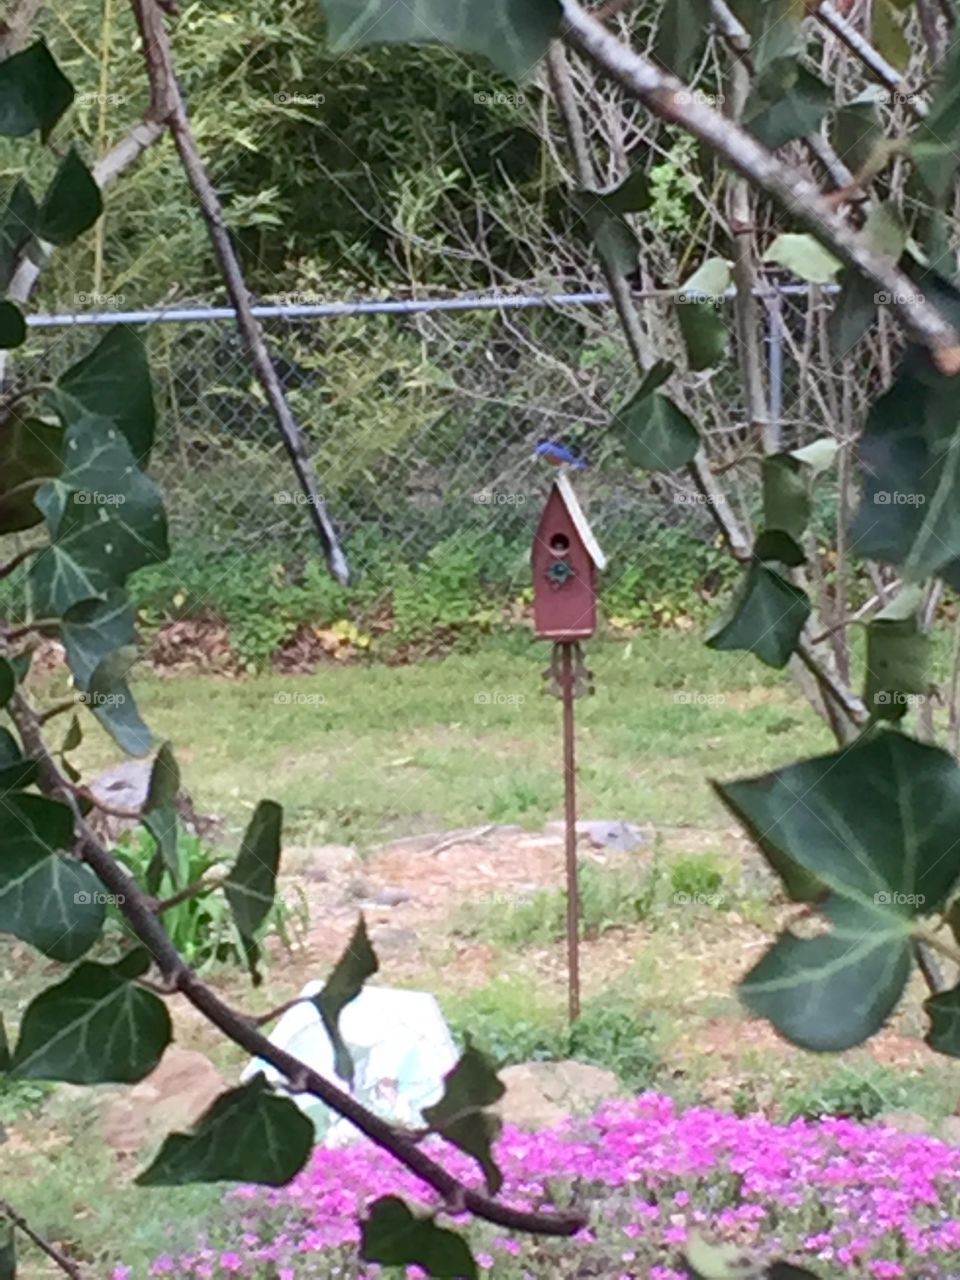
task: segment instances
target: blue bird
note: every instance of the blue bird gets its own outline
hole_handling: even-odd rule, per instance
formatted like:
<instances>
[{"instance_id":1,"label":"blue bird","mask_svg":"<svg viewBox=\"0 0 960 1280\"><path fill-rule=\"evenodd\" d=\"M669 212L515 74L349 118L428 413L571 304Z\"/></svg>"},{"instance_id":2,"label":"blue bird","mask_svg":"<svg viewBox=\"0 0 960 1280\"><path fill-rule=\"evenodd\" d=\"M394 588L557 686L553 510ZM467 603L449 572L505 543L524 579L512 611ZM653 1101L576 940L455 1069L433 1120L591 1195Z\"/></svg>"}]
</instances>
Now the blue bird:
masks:
<instances>
[{"instance_id":1,"label":"blue bird","mask_svg":"<svg viewBox=\"0 0 960 1280\"><path fill-rule=\"evenodd\" d=\"M577 470L584 469L587 465L585 461L577 456L569 449L561 443L552 440L544 439L538 442L534 452L534 458L544 460L553 466L569 466Z\"/></svg>"}]
</instances>

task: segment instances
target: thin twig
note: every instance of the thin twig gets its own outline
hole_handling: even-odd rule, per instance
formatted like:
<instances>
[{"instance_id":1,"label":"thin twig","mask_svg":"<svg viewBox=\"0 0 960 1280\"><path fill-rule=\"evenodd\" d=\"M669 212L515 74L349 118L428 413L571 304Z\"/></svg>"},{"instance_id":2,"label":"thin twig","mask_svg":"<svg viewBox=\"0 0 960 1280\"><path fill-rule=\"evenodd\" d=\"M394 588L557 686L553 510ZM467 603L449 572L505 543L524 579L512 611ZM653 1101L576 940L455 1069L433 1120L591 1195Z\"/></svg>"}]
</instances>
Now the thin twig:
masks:
<instances>
[{"instance_id":1,"label":"thin twig","mask_svg":"<svg viewBox=\"0 0 960 1280\"><path fill-rule=\"evenodd\" d=\"M74 783L65 779L65 785L80 799L85 801L106 815L125 820L140 821L143 816L143 810L111 806L100 799L86 786ZM37 718L42 726L58 710L76 709L76 702L63 704L58 708L44 713Z\"/></svg>"},{"instance_id":2,"label":"thin twig","mask_svg":"<svg viewBox=\"0 0 960 1280\"><path fill-rule=\"evenodd\" d=\"M47 549L46 545L40 544L36 544L28 547L18 553L9 561L6 564L0 565L0 579L6 578L16 571L27 559Z\"/></svg>"},{"instance_id":3,"label":"thin twig","mask_svg":"<svg viewBox=\"0 0 960 1280\"><path fill-rule=\"evenodd\" d=\"M46 745L37 716L21 692L16 691L8 704L8 712L18 728L26 754L37 761L39 785L44 794L65 801L74 812L78 854L118 900L118 906L137 938L148 948L162 976L218 1029L252 1056L267 1062L344 1118L438 1193L446 1204L461 1199L465 1211L509 1230L569 1238L585 1225L585 1217L577 1211L548 1213L516 1209L463 1184L456 1177L397 1130L337 1086L262 1034L245 1014L230 1007L186 964L155 914L151 900L116 861L80 813L76 798Z\"/></svg>"},{"instance_id":4,"label":"thin twig","mask_svg":"<svg viewBox=\"0 0 960 1280\"><path fill-rule=\"evenodd\" d=\"M809 7L822 24L840 39L875 79L900 96L915 116L919 119L926 117L927 111L920 95L908 93L902 75L883 56L848 20L829 0L821 0L820 4Z\"/></svg>"},{"instance_id":5,"label":"thin twig","mask_svg":"<svg viewBox=\"0 0 960 1280\"><path fill-rule=\"evenodd\" d=\"M268 350L263 329L252 308L251 296L226 221L223 205L198 150L173 65L172 54L162 12L155 0L131 0L143 43L144 56L152 91L151 118L169 126L184 172L205 221L230 301L236 311L238 328L250 360L251 368L262 388L307 503L308 511L320 540L330 572L343 585L350 581L348 564L319 488L319 483L301 427L294 416Z\"/></svg>"},{"instance_id":6,"label":"thin twig","mask_svg":"<svg viewBox=\"0 0 960 1280\"><path fill-rule=\"evenodd\" d=\"M8 1202L0 1200L0 1217L4 1217L31 1240L33 1244L51 1259L63 1272L74 1280L84 1280L83 1273L77 1264L68 1258L59 1250L34 1231L23 1217L15 1211Z\"/></svg>"},{"instance_id":7,"label":"thin twig","mask_svg":"<svg viewBox=\"0 0 960 1280\"><path fill-rule=\"evenodd\" d=\"M582 190L591 190L594 183L594 171L563 47L558 44L553 47L547 57L548 76L574 162L576 181ZM750 544L723 495L702 450L688 468L688 474L723 535L732 554L742 562L750 557ZM605 278L622 329L638 371L642 377L651 357L632 293L626 280L613 271L601 260Z\"/></svg>"},{"instance_id":8,"label":"thin twig","mask_svg":"<svg viewBox=\"0 0 960 1280\"><path fill-rule=\"evenodd\" d=\"M907 278L860 234L854 233L809 179L758 142L754 137L702 101L679 80L615 38L574 0L562 0L566 38L580 48L596 65L663 120L676 124L704 143L818 238L839 259L896 300L895 307L914 339L929 348L939 371L950 376L960 372L960 339L949 321L926 299L918 295Z\"/></svg>"},{"instance_id":9,"label":"thin twig","mask_svg":"<svg viewBox=\"0 0 960 1280\"><path fill-rule=\"evenodd\" d=\"M154 912L159 915L187 901L214 892L225 884L227 877L218 876L209 879L203 878L194 882L164 899L157 901L153 908Z\"/></svg>"}]
</instances>

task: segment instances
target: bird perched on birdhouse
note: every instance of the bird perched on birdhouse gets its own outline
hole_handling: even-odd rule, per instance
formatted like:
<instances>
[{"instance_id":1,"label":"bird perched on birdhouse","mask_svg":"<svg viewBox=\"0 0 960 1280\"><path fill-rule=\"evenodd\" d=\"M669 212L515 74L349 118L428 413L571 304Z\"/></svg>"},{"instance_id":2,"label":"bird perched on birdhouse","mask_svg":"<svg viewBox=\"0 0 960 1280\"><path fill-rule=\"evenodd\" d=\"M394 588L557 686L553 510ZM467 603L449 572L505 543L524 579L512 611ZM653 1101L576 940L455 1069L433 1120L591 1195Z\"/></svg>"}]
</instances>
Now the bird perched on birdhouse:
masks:
<instances>
[{"instance_id":1,"label":"bird perched on birdhouse","mask_svg":"<svg viewBox=\"0 0 960 1280\"><path fill-rule=\"evenodd\" d=\"M568 476L562 470L553 485L535 534L532 551L535 631L538 637L559 642L574 642L593 635L596 628L596 573L606 568L606 559L579 503Z\"/></svg>"}]
</instances>

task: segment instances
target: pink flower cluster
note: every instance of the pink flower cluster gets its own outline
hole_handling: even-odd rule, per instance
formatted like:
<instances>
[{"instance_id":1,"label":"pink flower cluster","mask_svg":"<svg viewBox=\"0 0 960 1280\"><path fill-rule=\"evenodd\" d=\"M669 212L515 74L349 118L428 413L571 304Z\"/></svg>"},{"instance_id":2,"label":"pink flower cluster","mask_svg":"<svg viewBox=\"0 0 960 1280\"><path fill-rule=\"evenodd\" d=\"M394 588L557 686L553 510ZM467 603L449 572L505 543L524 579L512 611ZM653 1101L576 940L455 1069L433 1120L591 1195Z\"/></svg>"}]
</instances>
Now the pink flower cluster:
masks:
<instances>
[{"instance_id":1,"label":"pink flower cluster","mask_svg":"<svg viewBox=\"0 0 960 1280\"><path fill-rule=\"evenodd\" d=\"M505 1177L503 1198L520 1207L582 1206L591 1224L572 1241L509 1239L478 1223L465 1224L480 1266L503 1280L569 1276L582 1270L625 1280L684 1280L680 1259L689 1232L736 1243L765 1257L789 1257L824 1277L850 1276L873 1280L948 1280L960 1278L960 1151L935 1139L834 1118L778 1125L761 1116L738 1117L701 1107L679 1112L670 1098L649 1092L631 1100L610 1103L590 1118L532 1134L506 1128L496 1149ZM434 1203L422 1184L365 1141L341 1150L317 1149L308 1168L283 1190L243 1187L230 1196L232 1220L219 1228L210 1223L207 1236L189 1254L155 1258L148 1274L182 1280L215 1280L235 1276L269 1280L367 1278L379 1271L357 1261L358 1217L377 1196L396 1192L416 1206ZM444 1147L443 1161L467 1181L478 1181L473 1161ZM129 1270L118 1266L112 1280L128 1280Z\"/></svg>"}]
</instances>

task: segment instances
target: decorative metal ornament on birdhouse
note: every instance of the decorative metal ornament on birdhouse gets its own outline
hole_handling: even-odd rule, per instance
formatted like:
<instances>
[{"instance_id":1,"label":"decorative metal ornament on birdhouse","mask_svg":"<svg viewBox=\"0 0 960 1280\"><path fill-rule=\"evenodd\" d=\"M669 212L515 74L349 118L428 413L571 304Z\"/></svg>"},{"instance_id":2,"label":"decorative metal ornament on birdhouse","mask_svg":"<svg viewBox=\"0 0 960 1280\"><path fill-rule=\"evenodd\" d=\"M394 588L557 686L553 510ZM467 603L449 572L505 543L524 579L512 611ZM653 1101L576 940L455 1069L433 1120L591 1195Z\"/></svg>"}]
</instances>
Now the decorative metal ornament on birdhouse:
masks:
<instances>
[{"instance_id":1,"label":"decorative metal ornament on birdhouse","mask_svg":"<svg viewBox=\"0 0 960 1280\"><path fill-rule=\"evenodd\" d=\"M565 806L565 854L567 897L568 1008L571 1025L580 1016L579 941L579 900L576 818L576 780L574 702L577 697L593 692L592 675L584 665L579 642L595 634L597 620L596 575L606 567L605 557L580 506L566 472L561 472L553 485L536 531L532 553L535 631L538 637L554 641L550 668L545 673L548 692L563 700L563 763Z\"/></svg>"},{"instance_id":2,"label":"decorative metal ornament on birdhouse","mask_svg":"<svg viewBox=\"0 0 960 1280\"><path fill-rule=\"evenodd\" d=\"M561 472L553 485L535 534L532 553L535 631L538 637L558 642L577 641L592 636L597 628L596 573L606 568L606 559L581 508L568 476Z\"/></svg>"}]
</instances>

